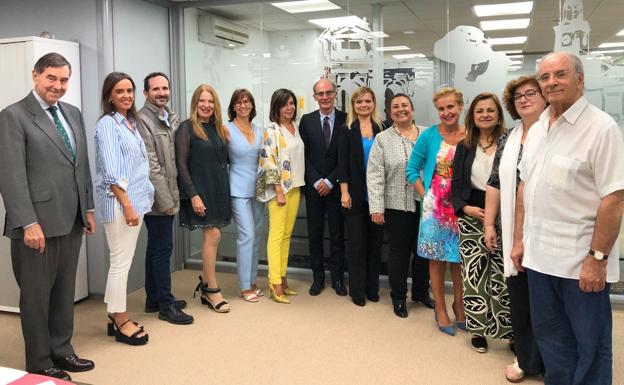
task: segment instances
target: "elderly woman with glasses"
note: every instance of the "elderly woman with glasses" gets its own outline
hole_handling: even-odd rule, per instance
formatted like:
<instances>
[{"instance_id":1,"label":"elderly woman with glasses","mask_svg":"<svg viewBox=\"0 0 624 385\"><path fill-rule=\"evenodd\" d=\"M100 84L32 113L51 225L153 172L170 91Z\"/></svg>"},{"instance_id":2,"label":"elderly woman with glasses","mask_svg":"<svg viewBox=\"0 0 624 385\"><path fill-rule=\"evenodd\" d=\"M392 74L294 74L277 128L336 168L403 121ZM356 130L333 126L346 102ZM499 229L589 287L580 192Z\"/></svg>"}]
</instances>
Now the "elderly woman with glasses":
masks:
<instances>
[{"instance_id":1,"label":"elderly woman with glasses","mask_svg":"<svg viewBox=\"0 0 624 385\"><path fill-rule=\"evenodd\" d=\"M486 199L484 224L486 245L492 252L497 246L497 227L499 227L502 238L504 273L510 298L511 320L513 330L516 359L506 369L505 374L508 381L520 382L526 374L533 375L543 373L543 363L531 327L528 286L526 272L518 272L510 258L514 226L514 218L517 187L520 181L518 166L522 158L523 146L530 129L545 109L547 104L540 91L539 85L535 77L523 76L506 83L503 98L504 104L513 119L520 119L516 126L502 135L498 141L493 165L486 189Z\"/></svg>"}]
</instances>

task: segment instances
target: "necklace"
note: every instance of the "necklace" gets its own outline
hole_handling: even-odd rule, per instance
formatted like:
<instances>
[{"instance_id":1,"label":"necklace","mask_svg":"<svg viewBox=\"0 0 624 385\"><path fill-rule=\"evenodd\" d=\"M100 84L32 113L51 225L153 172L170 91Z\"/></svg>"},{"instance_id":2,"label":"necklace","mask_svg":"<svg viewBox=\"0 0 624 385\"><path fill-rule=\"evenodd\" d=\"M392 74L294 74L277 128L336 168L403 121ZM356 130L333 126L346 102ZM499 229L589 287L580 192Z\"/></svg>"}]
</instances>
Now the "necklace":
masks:
<instances>
[{"instance_id":1,"label":"necklace","mask_svg":"<svg viewBox=\"0 0 624 385\"><path fill-rule=\"evenodd\" d=\"M412 127L409 136L405 136L396 126L393 126L394 129L397 134L403 138L411 142L413 142L415 141L416 133L417 129L415 125L412 124Z\"/></svg>"},{"instance_id":2,"label":"necklace","mask_svg":"<svg viewBox=\"0 0 624 385\"><path fill-rule=\"evenodd\" d=\"M239 129L244 135L249 136L252 134L253 134L253 126L252 128L250 124L250 128L246 130L235 120L233 122Z\"/></svg>"},{"instance_id":3,"label":"necklace","mask_svg":"<svg viewBox=\"0 0 624 385\"><path fill-rule=\"evenodd\" d=\"M479 141L478 146L483 150L481 151L485 152L494 145L494 140L488 141L488 144L485 146L481 144L481 141Z\"/></svg>"}]
</instances>

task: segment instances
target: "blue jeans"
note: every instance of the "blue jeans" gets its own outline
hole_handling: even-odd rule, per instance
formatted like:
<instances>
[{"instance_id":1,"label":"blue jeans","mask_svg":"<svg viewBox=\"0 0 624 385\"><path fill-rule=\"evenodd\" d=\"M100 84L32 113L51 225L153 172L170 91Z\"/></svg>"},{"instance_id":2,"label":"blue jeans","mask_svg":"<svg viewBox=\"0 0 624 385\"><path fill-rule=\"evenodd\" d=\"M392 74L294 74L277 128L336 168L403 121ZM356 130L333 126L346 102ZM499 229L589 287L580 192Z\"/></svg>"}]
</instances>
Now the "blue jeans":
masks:
<instances>
[{"instance_id":1,"label":"blue jeans","mask_svg":"<svg viewBox=\"0 0 624 385\"><path fill-rule=\"evenodd\" d=\"M256 283L259 253L259 245L261 238L260 233L264 218L264 204L257 201L255 197L247 198L231 197L233 218L236 224L237 228L236 253L237 263L238 285L241 290L249 290L252 284Z\"/></svg>"},{"instance_id":2,"label":"blue jeans","mask_svg":"<svg viewBox=\"0 0 624 385\"><path fill-rule=\"evenodd\" d=\"M610 283L600 292L581 292L578 280L555 277L527 269L531 316L534 334L544 362L545 370L545 385L560 385L610 385L612 381L612 316L609 295Z\"/></svg>"},{"instance_id":3,"label":"blue jeans","mask_svg":"<svg viewBox=\"0 0 624 385\"><path fill-rule=\"evenodd\" d=\"M156 215L145 215L144 220L148 233L148 239L146 251L145 266L145 280L146 304L157 304L162 308L173 303L175 299L171 291L171 281L170 260L173 250L173 215L158 216Z\"/></svg>"}]
</instances>

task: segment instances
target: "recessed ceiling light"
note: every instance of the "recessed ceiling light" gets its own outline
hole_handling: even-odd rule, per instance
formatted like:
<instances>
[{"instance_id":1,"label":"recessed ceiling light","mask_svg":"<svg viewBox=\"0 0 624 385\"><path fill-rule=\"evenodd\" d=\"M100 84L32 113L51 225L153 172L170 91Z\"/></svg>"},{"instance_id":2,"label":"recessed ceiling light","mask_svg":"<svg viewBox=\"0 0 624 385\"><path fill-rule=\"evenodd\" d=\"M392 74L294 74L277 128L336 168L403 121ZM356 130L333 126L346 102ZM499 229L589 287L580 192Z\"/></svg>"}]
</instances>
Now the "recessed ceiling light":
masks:
<instances>
[{"instance_id":1,"label":"recessed ceiling light","mask_svg":"<svg viewBox=\"0 0 624 385\"><path fill-rule=\"evenodd\" d=\"M413 54L403 54L393 55L391 56L395 59L408 59L417 57L422 58L426 57L425 56L425 55L420 53L417 53Z\"/></svg>"},{"instance_id":2,"label":"recessed ceiling light","mask_svg":"<svg viewBox=\"0 0 624 385\"><path fill-rule=\"evenodd\" d=\"M620 31L615 35L618 36L624 36L624 29Z\"/></svg>"},{"instance_id":3,"label":"recessed ceiling light","mask_svg":"<svg viewBox=\"0 0 624 385\"><path fill-rule=\"evenodd\" d=\"M598 48L607 48L620 47L624 47L624 41L620 42L617 42L603 43L598 46Z\"/></svg>"},{"instance_id":4,"label":"recessed ceiling light","mask_svg":"<svg viewBox=\"0 0 624 385\"><path fill-rule=\"evenodd\" d=\"M364 20L356 16L352 16L336 17L331 18L313 19L307 20L310 22L324 28L348 27L349 26L366 26L367 24Z\"/></svg>"},{"instance_id":5,"label":"recessed ceiling light","mask_svg":"<svg viewBox=\"0 0 624 385\"><path fill-rule=\"evenodd\" d=\"M415 31L411 30L405 30L407 31L402 31L402 33L408 35L415 34Z\"/></svg>"},{"instance_id":6,"label":"recessed ceiling light","mask_svg":"<svg viewBox=\"0 0 624 385\"><path fill-rule=\"evenodd\" d=\"M402 46L391 46L379 47L375 47L375 50L384 52L388 51L392 51L409 50L410 48L404 45L400 45Z\"/></svg>"},{"instance_id":7,"label":"recessed ceiling light","mask_svg":"<svg viewBox=\"0 0 624 385\"><path fill-rule=\"evenodd\" d=\"M608 53L624 53L624 47L623 49L619 49L603 50L592 50L591 53L603 53L601 54Z\"/></svg>"},{"instance_id":8,"label":"recessed ceiling light","mask_svg":"<svg viewBox=\"0 0 624 385\"><path fill-rule=\"evenodd\" d=\"M368 33L371 37L382 38L386 38L390 36L385 33L386 32L380 31L372 31Z\"/></svg>"},{"instance_id":9,"label":"recessed ceiling light","mask_svg":"<svg viewBox=\"0 0 624 385\"><path fill-rule=\"evenodd\" d=\"M488 42L492 45L503 45L522 44L526 42L527 38L527 36L518 36L514 37L492 38L488 38Z\"/></svg>"},{"instance_id":10,"label":"recessed ceiling light","mask_svg":"<svg viewBox=\"0 0 624 385\"><path fill-rule=\"evenodd\" d=\"M340 9L339 6L327 0L305 0L303 1L295 1L276 3L271 3L271 5L278 8L290 13L296 13L313 12L329 10Z\"/></svg>"},{"instance_id":11,"label":"recessed ceiling light","mask_svg":"<svg viewBox=\"0 0 624 385\"><path fill-rule=\"evenodd\" d=\"M498 30L527 29L531 20L528 18L523 18L521 19L493 20L485 21L480 21L481 30L485 31Z\"/></svg>"},{"instance_id":12,"label":"recessed ceiling light","mask_svg":"<svg viewBox=\"0 0 624 385\"><path fill-rule=\"evenodd\" d=\"M474 11L477 17L481 17L496 16L504 15L527 14L531 13L533 6L533 1L528 1L526 2L509 3L499 4L481 5L477 5L473 6Z\"/></svg>"}]
</instances>

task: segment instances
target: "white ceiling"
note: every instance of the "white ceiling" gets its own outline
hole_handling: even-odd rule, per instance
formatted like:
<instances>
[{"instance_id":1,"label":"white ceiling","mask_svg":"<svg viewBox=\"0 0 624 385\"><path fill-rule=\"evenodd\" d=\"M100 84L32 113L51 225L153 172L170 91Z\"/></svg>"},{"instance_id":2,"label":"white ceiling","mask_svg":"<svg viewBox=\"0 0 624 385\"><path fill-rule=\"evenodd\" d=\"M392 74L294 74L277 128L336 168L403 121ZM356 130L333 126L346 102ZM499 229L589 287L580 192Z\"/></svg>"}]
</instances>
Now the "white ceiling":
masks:
<instances>
[{"instance_id":1,"label":"white ceiling","mask_svg":"<svg viewBox=\"0 0 624 385\"><path fill-rule=\"evenodd\" d=\"M337 10L298 14L291 14L272 6L267 2L257 2L249 1L242 4L214 5L209 0L195 3L191 0L174 0L178 4L182 3L186 6L193 6L230 19L241 24L270 31L307 29L312 28L320 28L308 22L308 19L355 15L372 22L373 2L382 5L383 29L390 37L384 39L384 45L408 45L414 53L419 52L431 57L434 43L458 25L468 25L479 26L478 19L472 10L472 5L512 2L516 0L330 0L343 9ZM540 53L552 50L554 43L554 33L553 28L559 21L559 9L564 0L535 0L528 30L514 30L485 32L485 37L504 37L528 34L528 42L522 45L496 46L499 50L520 49L528 53ZM624 41L624 37L615 37L616 33L624 29L624 2L620 0L584 0L584 18L590 23L590 47L594 48L606 41ZM507 16L505 17L491 17L486 20L527 17L525 16ZM416 31L411 35L402 34L407 30Z\"/></svg>"}]
</instances>

